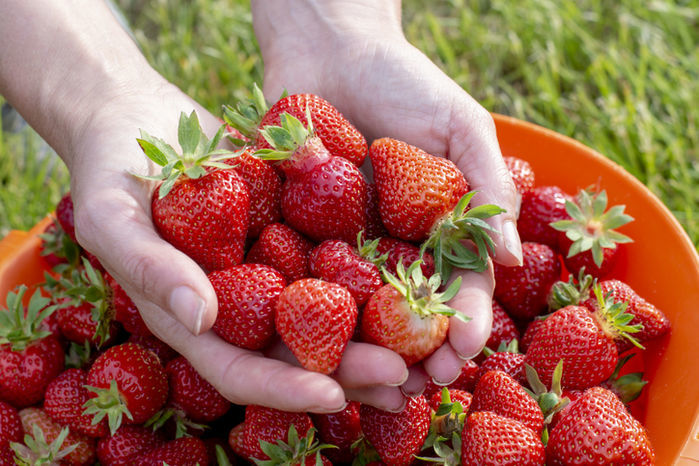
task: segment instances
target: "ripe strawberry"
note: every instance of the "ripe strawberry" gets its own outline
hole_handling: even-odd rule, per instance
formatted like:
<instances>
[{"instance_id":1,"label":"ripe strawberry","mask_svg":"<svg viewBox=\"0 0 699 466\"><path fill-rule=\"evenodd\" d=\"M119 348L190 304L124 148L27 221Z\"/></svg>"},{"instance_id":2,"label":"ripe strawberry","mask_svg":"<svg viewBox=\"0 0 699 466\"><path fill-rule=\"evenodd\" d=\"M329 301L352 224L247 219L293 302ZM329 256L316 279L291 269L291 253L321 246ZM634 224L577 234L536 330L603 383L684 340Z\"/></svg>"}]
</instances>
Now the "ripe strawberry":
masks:
<instances>
[{"instance_id":1,"label":"ripe strawberry","mask_svg":"<svg viewBox=\"0 0 699 466\"><path fill-rule=\"evenodd\" d=\"M506 345L513 340L518 340L520 337L519 331L514 322L501 305L496 300L492 300L492 310L493 318L490 336L485 346L492 349L497 348L503 343Z\"/></svg>"},{"instance_id":2,"label":"ripe strawberry","mask_svg":"<svg viewBox=\"0 0 699 466\"><path fill-rule=\"evenodd\" d=\"M408 242L388 237L381 237L376 246L376 255L379 257L386 255L386 259L383 265L389 272L395 275L398 262L402 262L405 267L406 267L418 260L422 259L421 269L424 276L428 278L432 276L435 272L434 258L431 253L425 251L421 253L420 248Z\"/></svg>"},{"instance_id":3,"label":"ripe strawberry","mask_svg":"<svg viewBox=\"0 0 699 466\"><path fill-rule=\"evenodd\" d=\"M148 336L152 335L135 304L120 285L108 273L105 278L111 290L111 304L114 315L114 320L120 323L129 334L136 335Z\"/></svg>"},{"instance_id":4,"label":"ripe strawberry","mask_svg":"<svg viewBox=\"0 0 699 466\"><path fill-rule=\"evenodd\" d=\"M246 263L257 263L271 266L282 274L288 285L299 279L311 277L308 268L308 257L313 247L313 243L306 239L299 233L287 225L279 223L267 225L261 232L257 241L252 246L246 258Z\"/></svg>"},{"instance_id":5,"label":"ripe strawberry","mask_svg":"<svg viewBox=\"0 0 699 466\"><path fill-rule=\"evenodd\" d=\"M106 416L112 434L118 429L122 422L141 425L161 409L167 400L168 392L167 376L157 356L141 346L131 343L125 343L109 348L97 358L89 370L87 378L87 388L91 391L85 414L93 414L98 423Z\"/></svg>"},{"instance_id":6,"label":"ripe strawberry","mask_svg":"<svg viewBox=\"0 0 699 466\"><path fill-rule=\"evenodd\" d=\"M511 156L505 156L503 159L508 169L517 190L522 195L529 193L534 188L535 180L535 174L530 164L526 161L517 157Z\"/></svg>"},{"instance_id":7,"label":"ripe strawberry","mask_svg":"<svg viewBox=\"0 0 699 466\"><path fill-rule=\"evenodd\" d=\"M369 183L367 186L367 192L368 196L366 216L367 218L367 223L365 231L365 235L368 240L372 240L380 237L389 236L383 224L380 216L378 191L374 183Z\"/></svg>"},{"instance_id":8,"label":"ripe strawberry","mask_svg":"<svg viewBox=\"0 0 699 466\"><path fill-rule=\"evenodd\" d=\"M24 430L22 424L20 416L16 408L6 402L0 401L0 449L9 445L10 442L21 442L24 434Z\"/></svg>"},{"instance_id":9,"label":"ripe strawberry","mask_svg":"<svg viewBox=\"0 0 699 466\"><path fill-rule=\"evenodd\" d=\"M361 404L360 409L360 423L362 431L371 444L376 450L384 463L398 466L411 464L415 455L419 453L429 431L431 414L431 410L424 396L420 395L415 397L409 397L405 408L400 413L394 413L382 410L369 405Z\"/></svg>"},{"instance_id":10,"label":"ripe strawberry","mask_svg":"<svg viewBox=\"0 0 699 466\"><path fill-rule=\"evenodd\" d=\"M251 458L251 453L246 449L245 436L245 423L241 422L233 427L229 432L228 439L228 444L233 452L238 456L243 459L247 461Z\"/></svg>"},{"instance_id":11,"label":"ripe strawberry","mask_svg":"<svg viewBox=\"0 0 699 466\"><path fill-rule=\"evenodd\" d=\"M60 424L70 426L72 431L94 438L107 436L108 430L106 420L93 424L93 416L84 414L84 405L90 397L89 392L85 387L87 380L87 372L80 369L68 369L56 377L46 388L43 408L47 415Z\"/></svg>"},{"instance_id":12,"label":"ripe strawberry","mask_svg":"<svg viewBox=\"0 0 699 466\"><path fill-rule=\"evenodd\" d=\"M585 391L581 397L571 404L562 415L550 435L546 450L547 464L557 465L570 464L623 464L646 465L654 464L655 456L646 432L642 425L630 415L620 400L612 392L600 387L594 387Z\"/></svg>"},{"instance_id":13,"label":"ripe strawberry","mask_svg":"<svg viewBox=\"0 0 699 466\"><path fill-rule=\"evenodd\" d=\"M552 222L569 218L564 205L567 200L572 202L572 197L557 186L540 186L533 188L530 192L523 194L517 226L520 237L523 242L532 242L544 244L557 251L559 233L550 226Z\"/></svg>"},{"instance_id":14,"label":"ripe strawberry","mask_svg":"<svg viewBox=\"0 0 699 466\"><path fill-rule=\"evenodd\" d=\"M523 385L526 383L525 360L525 355L519 352L518 344L517 340L513 340L508 343L501 343L496 352L486 351L487 356L481 364L478 373L478 380L486 373L493 370L498 370L506 373L520 384Z\"/></svg>"},{"instance_id":15,"label":"ripe strawberry","mask_svg":"<svg viewBox=\"0 0 699 466\"><path fill-rule=\"evenodd\" d=\"M346 288L350 293L359 307L363 306L372 295L384 284L378 268L374 263L360 256L358 251L349 244L341 240L326 240L314 248L309 255L309 269L312 276L329 282L336 283Z\"/></svg>"},{"instance_id":16,"label":"ripe strawberry","mask_svg":"<svg viewBox=\"0 0 699 466\"><path fill-rule=\"evenodd\" d=\"M542 324L543 323L543 319L538 318L533 320L527 325L526 329L519 342L520 350L526 352L534 337L534 336Z\"/></svg>"},{"instance_id":17,"label":"ripe strawberry","mask_svg":"<svg viewBox=\"0 0 699 466\"><path fill-rule=\"evenodd\" d=\"M522 243L523 265L510 267L494 264L495 287L494 296L513 318L525 320L530 319L542 313L546 308L548 295L552 285L560 278L560 265L557 255L551 248L544 244L526 242Z\"/></svg>"},{"instance_id":18,"label":"ripe strawberry","mask_svg":"<svg viewBox=\"0 0 699 466\"><path fill-rule=\"evenodd\" d=\"M313 426L311 419L308 414L287 412L271 408L254 405L248 405L245 410L244 433L244 448L248 453L250 458L261 460L269 459L268 455L262 450L261 442L275 443L279 440L289 443L289 435L290 427L294 426L296 434L300 437L305 437Z\"/></svg>"},{"instance_id":19,"label":"ripe strawberry","mask_svg":"<svg viewBox=\"0 0 699 466\"><path fill-rule=\"evenodd\" d=\"M616 261L617 243L626 243L632 241L629 237L613 230L633 220L631 216L624 214L624 206L614 206L605 212L607 205L607 198L606 191L591 193L582 189L574 202L566 201L566 210L569 219L555 221L550 225L555 229L560 231L558 248L564 255L564 262L569 272L576 275L584 268L585 273L598 277L603 277L609 275Z\"/></svg>"},{"instance_id":20,"label":"ripe strawberry","mask_svg":"<svg viewBox=\"0 0 699 466\"><path fill-rule=\"evenodd\" d=\"M239 174L221 160L232 157L230 153L223 155L216 148L223 134L223 125L211 141L205 136L199 124L196 114L192 112L190 116L181 113L179 127L179 142L184 153L178 156L173 148L163 141L152 137L143 131L138 141L147 156L157 164L164 167L161 175L153 177L140 176L147 179L164 180L153 195L151 207L154 224L162 237L209 271L225 268L242 262L249 219L250 198L247 184Z\"/></svg>"},{"instance_id":21,"label":"ripe strawberry","mask_svg":"<svg viewBox=\"0 0 699 466\"><path fill-rule=\"evenodd\" d=\"M616 303L608 307L604 306L592 313L584 307L576 306L568 306L556 311L545 319L536 333L527 350L525 362L534 368L546 386L550 386L554 367L563 359L563 369L562 386L566 389L583 389L596 385L605 380L612 374L619 358L614 338L624 337L634 339L628 334L639 330L637 326L627 324L630 317L625 311L625 305Z\"/></svg>"},{"instance_id":22,"label":"ripe strawberry","mask_svg":"<svg viewBox=\"0 0 699 466\"><path fill-rule=\"evenodd\" d=\"M230 402L226 399L207 381L198 373L184 357L180 356L168 362L165 368L170 386L168 405L184 412L187 418L195 422L210 422L219 418L225 414L230 407Z\"/></svg>"},{"instance_id":23,"label":"ripe strawberry","mask_svg":"<svg viewBox=\"0 0 699 466\"><path fill-rule=\"evenodd\" d=\"M97 456L101 465L106 466L127 466L135 463L133 459L141 454L149 452L165 442L165 440L160 433L139 425L122 425L114 434L100 439L97 446Z\"/></svg>"},{"instance_id":24,"label":"ripe strawberry","mask_svg":"<svg viewBox=\"0 0 699 466\"><path fill-rule=\"evenodd\" d=\"M76 264L80 254L80 248L63 230L58 221L54 218L53 220L40 235L41 241L40 253L51 269L60 264Z\"/></svg>"},{"instance_id":25,"label":"ripe strawberry","mask_svg":"<svg viewBox=\"0 0 699 466\"><path fill-rule=\"evenodd\" d=\"M467 466L538 466L544 464L544 447L538 435L520 422L491 412L485 411L471 414L467 419L462 435L461 455L462 465Z\"/></svg>"},{"instance_id":26,"label":"ripe strawberry","mask_svg":"<svg viewBox=\"0 0 699 466\"><path fill-rule=\"evenodd\" d=\"M208 276L217 295L219 310L213 329L219 336L234 345L245 348L255 350L261 349L269 345L275 334L274 313L279 296L286 285L283 275L270 266L259 264L240 264L227 269L213 272Z\"/></svg>"},{"instance_id":27,"label":"ripe strawberry","mask_svg":"<svg viewBox=\"0 0 699 466\"><path fill-rule=\"evenodd\" d=\"M277 331L286 345L296 357L304 368L326 374L332 373L338 366L345 348L355 329L358 313L356 304L350 293L342 286L316 279L310 278L297 281L287 286L279 297L276 308L275 323Z\"/></svg>"},{"instance_id":28,"label":"ripe strawberry","mask_svg":"<svg viewBox=\"0 0 699 466\"><path fill-rule=\"evenodd\" d=\"M33 440L15 449L15 453L24 463L17 464L67 464L79 466L94 464L96 457L95 439L74 432L51 419L42 409L35 407L23 408L19 413L24 430Z\"/></svg>"},{"instance_id":29,"label":"ripe strawberry","mask_svg":"<svg viewBox=\"0 0 699 466\"><path fill-rule=\"evenodd\" d=\"M472 400L472 394L467 391L450 388L448 390L449 399L451 403L460 403L462 407L462 411L465 413L469 410ZM428 398L428 403L433 411L437 412L441 404L443 404L443 394L441 390L435 392Z\"/></svg>"},{"instance_id":30,"label":"ripe strawberry","mask_svg":"<svg viewBox=\"0 0 699 466\"><path fill-rule=\"evenodd\" d=\"M131 334L127 340L127 342L137 344L149 350L157 355L163 367L171 360L177 357L178 353L168 345L153 335L145 336Z\"/></svg>"},{"instance_id":31,"label":"ripe strawberry","mask_svg":"<svg viewBox=\"0 0 699 466\"><path fill-rule=\"evenodd\" d=\"M489 411L518 421L539 435L543 429L544 419L542 411L535 400L525 390L522 385L505 372L498 370L492 370L486 372L479 380L473 393L473 397L469 412Z\"/></svg>"},{"instance_id":32,"label":"ripe strawberry","mask_svg":"<svg viewBox=\"0 0 699 466\"><path fill-rule=\"evenodd\" d=\"M64 350L58 339L49 331L41 328L42 321L55 310L55 306L48 306L49 300L41 296L40 290L35 291L26 308L26 315L22 300L27 288L23 284L14 291L7 294L7 308L0 311L0 400L8 402L17 408L21 408L35 404L43 399L45 388L64 368Z\"/></svg>"},{"instance_id":33,"label":"ripe strawberry","mask_svg":"<svg viewBox=\"0 0 699 466\"><path fill-rule=\"evenodd\" d=\"M164 464L170 465L191 466L205 466L209 464L207 451L204 442L200 438L194 437L183 437L177 439L171 440L157 446L146 453L139 454L132 457L133 464L137 464L140 466L161 466Z\"/></svg>"},{"instance_id":34,"label":"ripe strawberry","mask_svg":"<svg viewBox=\"0 0 699 466\"><path fill-rule=\"evenodd\" d=\"M456 295L461 283L460 276L443 292L437 292L440 285L440 275L435 273L428 281L422 274L419 260L405 270L400 262L397 267L397 277L385 272L384 277L388 283L380 288L368 301L363 312L361 322L361 337L364 341L389 348L402 356L408 366L425 359L444 343L449 326L449 317L454 316L466 320L464 315L444 304Z\"/></svg>"},{"instance_id":35,"label":"ripe strawberry","mask_svg":"<svg viewBox=\"0 0 699 466\"><path fill-rule=\"evenodd\" d=\"M321 141L315 134L313 127L305 128L299 120L288 114L282 114L281 119L281 126L268 126L259 132L274 149L260 149L254 154L261 158L279 160L278 165L286 175L282 190L281 206L283 217L290 226L314 240L341 239L347 242L354 242L358 233L366 228L366 214L368 199L366 180L357 167L344 158L331 155Z\"/></svg>"},{"instance_id":36,"label":"ripe strawberry","mask_svg":"<svg viewBox=\"0 0 699 466\"><path fill-rule=\"evenodd\" d=\"M362 436L359 413L359 402L349 402L347 406L341 411L335 413L323 414L310 414L314 425L318 430L318 437L323 443L335 446L337 449L328 449L322 452L334 462L341 463L351 463L354 457L352 447Z\"/></svg>"},{"instance_id":37,"label":"ripe strawberry","mask_svg":"<svg viewBox=\"0 0 699 466\"><path fill-rule=\"evenodd\" d=\"M58 222L61 228L73 242L77 244L74 222L74 208L71 193L67 192L62 197L56 206L55 214Z\"/></svg>"},{"instance_id":38,"label":"ripe strawberry","mask_svg":"<svg viewBox=\"0 0 699 466\"><path fill-rule=\"evenodd\" d=\"M478 379L479 366L472 360L470 359L466 360L457 379L446 386L449 389L455 389L472 392ZM432 379L428 379L425 389L423 393L427 398L431 397L435 393L440 393L443 387L434 383Z\"/></svg>"},{"instance_id":39,"label":"ripe strawberry","mask_svg":"<svg viewBox=\"0 0 699 466\"><path fill-rule=\"evenodd\" d=\"M424 242L423 249L428 248L435 250L435 268L445 282L452 266L483 271L487 265L488 248L492 249L492 241L486 232L491 229L482 219L501 213L502 209L491 204L465 210L474 193L467 194L468 184L463 175L453 162L441 157L436 157L416 147L395 139L383 138L373 141L369 151L379 198L379 208L383 223L391 236L408 241ZM477 247L477 254L460 243L464 239L472 239Z\"/></svg>"}]
</instances>

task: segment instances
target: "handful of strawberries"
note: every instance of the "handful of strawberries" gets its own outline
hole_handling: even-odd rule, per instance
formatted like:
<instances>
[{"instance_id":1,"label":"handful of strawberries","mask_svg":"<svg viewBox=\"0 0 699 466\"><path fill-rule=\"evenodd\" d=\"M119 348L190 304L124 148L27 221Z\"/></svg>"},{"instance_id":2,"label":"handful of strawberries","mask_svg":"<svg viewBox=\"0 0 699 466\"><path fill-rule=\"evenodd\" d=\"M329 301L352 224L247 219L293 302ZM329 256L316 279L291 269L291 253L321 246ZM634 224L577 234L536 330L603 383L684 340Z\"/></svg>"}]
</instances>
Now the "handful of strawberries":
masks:
<instances>
[{"instance_id":1,"label":"handful of strawberries","mask_svg":"<svg viewBox=\"0 0 699 466\"><path fill-rule=\"evenodd\" d=\"M130 298L97 261L76 244L69 194L57 206L55 223L43 234L44 254L52 266L42 290L26 300L24 286L7 296L7 309L0 311L0 465L13 464L15 457L27 463L94 464L229 464L237 458L262 464L377 464L406 465L427 461L453 465L654 464L654 453L643 427L624 405L639 395L644 383L639 373L621 374L624 365L646 342L670 332L668 318L627 285L611 276L619 244L631 240L615 230L632 220L619 206L608 209L605 191L583 190L574 197L555 186L536 186L533 170L524 159L505 158L522 200L518 229L524 242L522 267L496 267L492 334L481 356L466 362L459 377L445 388L429 382L422 395L409 397L400 414L353 402L334 414L289 413L262 406L236 407L223 398L187 361L150 333ZM400 354L408 365L420 363L445 342L451 318L469 319L448 304L462 284L449 278L454 268L484 272L493 244L486 219L503 212L497 205L469 206L474 195L460 170L450 161L393 138L378 139L371 144L329 102L310 94L284 96L269 108L257 86L250 101L223 109L225 123L211 140L202 132L195 113L180 116L179 152L159 138L143 133L138 141L146 155L163 169L157 176L138 176L158 181L151 203L154 226L163 238L195 260L207 272L220 304L213 332L234 346L263 351L280 339L305 369L333 374L350 339L381 345ZM373 172L373 184L359 169L368 154ZM235 152L218 148L224 137L239 147Z\"/></svg>"}]
</instances>

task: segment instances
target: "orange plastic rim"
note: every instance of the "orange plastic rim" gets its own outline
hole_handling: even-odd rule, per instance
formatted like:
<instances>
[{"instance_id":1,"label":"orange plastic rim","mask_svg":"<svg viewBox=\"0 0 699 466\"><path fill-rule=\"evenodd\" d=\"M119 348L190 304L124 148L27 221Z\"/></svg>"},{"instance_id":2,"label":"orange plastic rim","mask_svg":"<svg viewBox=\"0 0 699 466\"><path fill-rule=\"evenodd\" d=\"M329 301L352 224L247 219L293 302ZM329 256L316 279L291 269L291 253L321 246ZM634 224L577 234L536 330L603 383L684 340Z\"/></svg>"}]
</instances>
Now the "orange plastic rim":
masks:
<instances>
[{"instance_id":1,"label":"orange plastic rim","mask_svg":"<svg viewBox=\"0 0 699 466\"><path fill-rule=\"evenodd\" d=\"M664 311L674 325L670 336L649 344L636 360L645 372L645 378L650 381L640 399L634 402L633 411L645 424L656 452L656 464L696 464L699 460L699 373L695 359L699 351L699 339L695 336L699 325L699 314L696 310L699 299L699 257L690 239L666 207L642 184L619 166L581 143L539 126L501 115L494 115L498 136L503 154L517 156L530 162L535 172L537 185L557 185L571 194L591 185L598 185L607 191L611 204L626 204L626 211L637 220L622 227L621 231L633 238L634 242L623 246L614 276L626 281L641 295ZM39 255L40 240L38 236L51 220L47 217L28 232L13 231L0 242L0 300L18 284L32 285L42 281L47 264Z\"/></svg>"}]
</instances>

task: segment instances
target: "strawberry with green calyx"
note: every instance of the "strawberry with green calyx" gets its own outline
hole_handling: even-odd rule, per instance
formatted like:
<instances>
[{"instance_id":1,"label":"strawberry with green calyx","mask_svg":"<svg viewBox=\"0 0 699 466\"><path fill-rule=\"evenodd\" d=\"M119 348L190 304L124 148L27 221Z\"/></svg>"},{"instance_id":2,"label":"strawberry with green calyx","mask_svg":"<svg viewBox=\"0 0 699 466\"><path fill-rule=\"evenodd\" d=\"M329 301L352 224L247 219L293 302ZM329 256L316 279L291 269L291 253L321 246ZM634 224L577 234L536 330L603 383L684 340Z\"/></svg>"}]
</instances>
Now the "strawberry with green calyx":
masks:
<instances>
[{"instance_id":1,"label":"strawberry with green calyx","mask_svg":"<svg viewBox=\"0 0 699 466\"><path fill-rule=\"evenodd\" d=\"M398 262L402 262L404 266L408 266L418 260L422 260L421 268L424 276L428 278L432 276L435 271L433 255L427 251L421 251L419 247L409 242L385 236L378 238L378 243L373 240L365 243L362 254L362 256L372 261L379 267L383 265L389 272L395 275Z\"/></svg>"},{"instance_id":2,"label":"strawberry with green calyx","mask_svg":"<svg viewBox=\"0 0 699 466\"><path fill-rule=\"evenodd\" d=\"M17 464L57 464L70 455L79 445L73 444L63 449L63 445L70 432L69 427L63 427L58 435L50 442L48 442L38 424L33 424L32 434L25 434L24 443L12 442L11 446L15 454L15 460Z\"/></svg>"},{"instance_id":3,"label":"strawberry with green calyx","mask_svg":"<svg viewBox=\"0 0 699 466\"><path fill-rule=\"evenodd\" d=\"M567 200L565 206L569 219L555 221L550 225L555 229L565 234L559 237L559 248L564 254L564 261L568 270L574 273L585 267L587 272L597 277L606 276L614 265L617 248L617 244L627 243L633 241L629 237L616 231L616 229L634 220L631 216L624 214L624 205L614 206L607 210L608 198L605 190L595 193L585 190L580 190L575 202Z\"/></svg>"},{"instance_id":4,"label":"strawberry with green calyx","mask_svg":"<svg viewBox=\"0 0 699 466\"><path fill-rule=\"evenodd\" d=\"M442 345L446 338L449 325L449 317L455 316L465 322L469 320L464 314L444 304L455 296L461 286L461 276L453 281L445 291L439 292L441 278L438 273L429 278L425 278L420 267L421 261L415 261L406 271L401 262L397 265L397 277L382 269L382 273L387 284L374 293L365 306L361 321L361 336L364 341L388 348L402 356L408 366L426 358Z\"/></svg>"},{"instance_id":5,"label":"strawberry with green calyx","mask_svg":"<svg viewBox=\"0 0 699 466\"><path fill-rule=\"evenodd\" d=\"M621 369L636 354L632 353L620 358L615 369L610 378L599 385L608 389L617 395L622 402L627 404L639 397L643 388L648 382L642 378L644 373L638 372L628 373L624 375L620 375Z\"/></svg>"},{"instance_id":6,"label":"strawberry with green calyx","mask_svg":"<svg viewBox=\"0 0 699 466\"><path fill-rule=\"evenodd\" d=\"M40 290L35 290L25 309L22 301L27 290L27 286L21 285L7 295L5 309L0 310L0 400L7 401L16 407L21 408L35 404L43 399L45 388L64 368L64 350L58 338L50 331L43 328L42 322L56 310L56 305L50 305L50 300L42 296Z\"/></svg>"},{"instance_id":7,"label":"strawberry with green calyx","mask_svg":"<svg viewBox=\"0 0 699 466\"><path fill-rule=\"evenodd\" d=\"M135 175L139 177L161 182L152 199L152 217L157 230L164 239L189 256L209 271L225 268L242 262L248 226L250 201L248 187L241 177L226 161L238 154L216 148L222 138L225 126L221 126L213 139L209 139L201 129L196 113L192 112L189 116L181 113L178 131L179 142L183 152L179 154L167 143L142 131L138 142L149 159L163 167L161 173L155 176Z\"/></svg>"},{"instance_id":8,"label":"strawberry with green calyx","mask_svg":"<svg viewBox=\"0 0 699 466\"><path fill-rule=\"evenodd\" d=\"M562 412L571 402L570 398L564 396L561 384L561 380L563 371L563 361L561 360L556 366L553 373L551 386L550 390L542 383L535 369L529 365L525 365L527 378L530 389L524 388L527 392L536 402L540 408L543 415L544 429L542 433L543 444L547 444L549 432L548 426L551 425L555 415Z\"/></svg>"},{"instance_id":9,"label":"strawberry with green calyx","mask_svg":"<svg viewBox=\"0 0 699 466\"><path fill-rule=\"evenodd\" d=\"M460 436L464 426L467 413L472 400L471 394L461 390L444 388L440 392L434 393L430 401L434 411L428 436L423 444L422 451L432 449L437 457L417 456L419 460L451 466L457 466L461 464L461 441Z\"/></svg>"},{"instance_id":10,"label":"strawberry with green calyx","mask_svg":"<svg viewBox=\"0 0 699 466\"><path fill-rule=\"evenodd\" d=\"M259 136L258 129L263 118L269 109L269 106L261 90L257 84L253 82L253 86L250 98L239 101L235 106L227 105L223 105L223 120L229 125L240 133L244 138L238 138L229 136L229 140L238 147L242 147L251 143L255 144ZM283 94L282 99L287 95Z\"/></svg>"},{"instance_id":11,"label":"strawberry with green calyx","mask_svg":"<svg viewBox=\"0 0 699 466\"><path fill-rule=\"evenodd\" d=\"M336 448L331 445L318 443L315 437L316 429L312 428L307 431L306 436L301 439L293 424L291 425L288 432L287 441L280 439L273 443L262 440L260 442L261 450L270 458L266 460L252 459L257 466L268 466L283 465L298 466L315 465L319 466L326 465L331 465L330 461L322 455L321 450L332 448Z\"/></svg>"},{"instance_id":12,"label":"strawberry with green calyx","mask_svg":"<svg viewBox=\"0 0 699 466\"><path fill-rule=\"evenodd\" d=\"M589 298L592 287L596 282L595 278L592 275L586 274L583 267L578 273L577 280L575 279L573 274L570 274L567 282L559 281L553 284L547 299L549 309L553 311L569 305L578 305Z\"/></svg>"},{"instance_id":13,"label":"strawberry with green calyx","mask_svg":"<svg viewBox=\"0 0 699 466\"><path fill-rule=\"evenodd\" d=\"M246 458L251 459L266 460L271 458L264 451L262 447L263 442L274 444L279 440L289 443L289 438L292 425L297 436L305 438L313 426L310 416L305 413L288 412L256 405L247 405L245 411L245 417L243 435L243 452L247 452ZM231 444L232 448L237 449Z\"/></svg>"},{"instance_id":14,"label":"strawberry with green calyx","mask_svg":"<svg viewBox=\"0 0 699 466\"><path fill-rule=\"evenodd\" d=\"M318 242L329 239L341 239L349 243L354 242L358 233L366 227L366 212L368 197L366 180L357 167L342 157L334 156L326 149L321 140L315 133L312 125L306 127L296 118L289 114L282 114L280 118L280 126L267 126L259 132L271 145L273 149L261 149L255 152L255 156L268 160L275 160L287 176L282 189L281 207L283 217L290 226L301 233Z\"/></svg>"}]
</instances>

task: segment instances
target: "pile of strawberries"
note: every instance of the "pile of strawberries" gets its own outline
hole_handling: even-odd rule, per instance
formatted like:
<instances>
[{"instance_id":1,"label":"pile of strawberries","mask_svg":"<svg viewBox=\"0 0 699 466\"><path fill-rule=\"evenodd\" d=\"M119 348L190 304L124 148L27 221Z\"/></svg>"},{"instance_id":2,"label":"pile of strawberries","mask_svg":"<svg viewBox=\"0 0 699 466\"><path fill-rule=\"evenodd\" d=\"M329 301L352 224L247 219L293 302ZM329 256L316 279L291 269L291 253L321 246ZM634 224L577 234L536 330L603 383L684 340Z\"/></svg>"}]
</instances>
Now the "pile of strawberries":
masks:
<instances>
[{"instance_id":1,"label":"pile of strawberries","mask_svg":"<svg viewBox=\"0 0 699 466\"><path fill-rule=\"evenodd\" d=\"M289 413L262 406L234 406L222 397L184 358L151 334L130 298L96 259L76 243L71 196L66 195L56 207L56 220L42 236L42 253L52 270L33 294L24 286L9 294L0 316L0 465L21 463L177 465L253 461L259 464L413 464L430 461L453 465L620 464L654 464L654 453L643 426L629 413L626 404L638 396L646 381L622 367L648 341L669 333L668 318L626 284L611 277L619 244L631 240L614 229L632 220L618 205L607 210L606 192L590 189L571 196L555 186L536 186L531 166L520 158L505 157L522 200L518 226L523 243L523 266L496 267L492 334L482 354L466 362L460 376L445 388L430 382L422 395L408 397L405 409L397 414L354 402L334 414ZM396 351L409 366L425 359L445 342L451 318L469 319L447 304L460 289L460 279L450 279L453 269L487 270L494 232L484 220L503 211L495 205L470 206L474 193L454 163L397 140L383 137L370 144L329 102L310 94L284 96L270 108L256 87L251 100L223 110L225 123L211 140L202 132L195 113L180 117L179 140L181 154L162 140L143 132L138 142L146 155L163 169L159 175L139 177L158 181L152 200L153 223L162 237L196 261L207 273L218 297L219 312L212 331L228 342L242 348L264 351L281 340L304 368L326 374L336 371L349 340L369 342ZM369 155L374 183L359 169ZM239 150L218 149L224 137Z\"/></svg>"}]
</instances>

